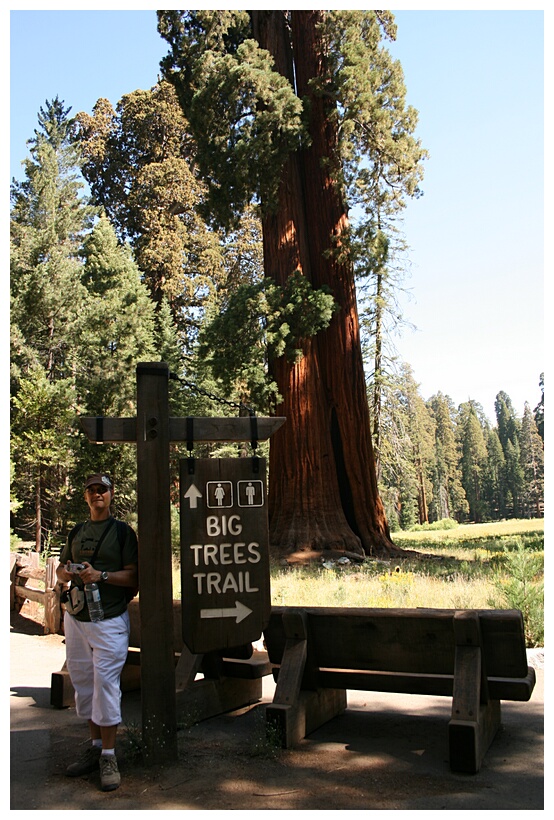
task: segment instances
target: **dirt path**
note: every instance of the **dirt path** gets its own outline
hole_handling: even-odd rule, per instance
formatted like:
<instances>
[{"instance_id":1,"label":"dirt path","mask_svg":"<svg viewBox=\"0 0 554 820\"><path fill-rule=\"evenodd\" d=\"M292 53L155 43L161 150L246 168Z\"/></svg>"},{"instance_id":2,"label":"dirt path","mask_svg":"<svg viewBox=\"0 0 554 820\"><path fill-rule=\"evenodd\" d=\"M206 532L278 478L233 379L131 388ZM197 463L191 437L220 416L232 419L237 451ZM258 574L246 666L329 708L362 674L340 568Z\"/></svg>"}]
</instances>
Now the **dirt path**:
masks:
<instances>
[{"instance_id":1,"label":"dirt path","mask_svg":"<svg viewBox=\"0 0 554 820\"><path fill-rule=\"evenodd\" d=\"M86 728L71 709L53 709L49 704L50 673L60 670L66 655L62 637L41 635L41 627L18 615L11 621L10 643L11 729L11 809L246 810L438 809L443 810L476 809L543 810L543 669L537 669L537 686L528 704L503 703L503 725L489 750L480 773L473 776L450 773L447 759L446 736L450 699L348 692L348 711L309 736L297 750L275 752L263 741L262 704L231 714L224 715L179 731L179 759L169 766L147 768L133 757L140 724L140 693L127 693L123 699L124 724L118 749L123 785L115 792L101 793L97 775L70 780L63 773L87 740ZM265 679L263 702L272 699L272 683Z\"/></svg>"}]
</instances>

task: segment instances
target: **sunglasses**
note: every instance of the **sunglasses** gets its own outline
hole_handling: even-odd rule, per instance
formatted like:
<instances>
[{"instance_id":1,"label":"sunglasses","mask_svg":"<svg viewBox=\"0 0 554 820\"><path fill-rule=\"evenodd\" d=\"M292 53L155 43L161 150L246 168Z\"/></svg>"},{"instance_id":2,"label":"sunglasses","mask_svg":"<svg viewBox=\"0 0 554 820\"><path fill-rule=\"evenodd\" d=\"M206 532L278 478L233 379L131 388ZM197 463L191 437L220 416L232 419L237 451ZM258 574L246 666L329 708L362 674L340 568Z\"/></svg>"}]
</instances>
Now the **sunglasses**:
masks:
<instances>
[{"instance_id":1,"label":"sunglasses","mask_svg":"<svg viewBox=\"0 0 554 820\"><path fill-rule=\"evenodd\" d=\"M94 494L102 494L102 495L108 492L108 488L100 485L97 486L87 487L87 492Z\"/></svg>"}]
</instances>

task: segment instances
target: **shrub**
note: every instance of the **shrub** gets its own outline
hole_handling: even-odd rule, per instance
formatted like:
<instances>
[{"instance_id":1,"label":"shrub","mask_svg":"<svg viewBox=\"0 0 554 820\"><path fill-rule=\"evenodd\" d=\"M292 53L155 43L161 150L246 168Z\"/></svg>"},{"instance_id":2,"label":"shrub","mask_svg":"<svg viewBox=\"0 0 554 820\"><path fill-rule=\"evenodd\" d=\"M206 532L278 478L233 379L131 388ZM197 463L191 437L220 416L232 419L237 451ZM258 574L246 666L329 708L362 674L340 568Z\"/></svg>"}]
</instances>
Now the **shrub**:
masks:
<instances>
[{"instance_id":1,"label":"shrub","mask_svg":"<svg viewBox=\"0 0 554 820\"><path fill-rule=\"evenodd\" d=\"M540 552L531 552L525 547L521 538L515 540L515 549L505 546L505 559L501 568L497 572L494 579L494 586L499 594L500 604L496 599L491 600L491 606L506 607L514 609L518 609L522 612L525 626L526 646L544 646L544 554Z\"/></svg>"}]
</instances>

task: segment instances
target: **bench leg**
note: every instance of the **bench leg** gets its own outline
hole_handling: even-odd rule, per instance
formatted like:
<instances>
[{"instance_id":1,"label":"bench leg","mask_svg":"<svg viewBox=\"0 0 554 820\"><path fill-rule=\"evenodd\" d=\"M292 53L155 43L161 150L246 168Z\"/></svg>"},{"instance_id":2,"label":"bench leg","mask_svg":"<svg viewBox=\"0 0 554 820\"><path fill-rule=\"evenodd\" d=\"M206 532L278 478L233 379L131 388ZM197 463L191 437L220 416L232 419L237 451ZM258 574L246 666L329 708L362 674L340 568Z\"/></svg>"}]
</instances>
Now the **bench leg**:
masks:
<instances>
[{"instance_id":1,"label":"bench leg","mask_svg":"<svg viewBox=\"0 0 554 820\"><path fill-rule=\"evenodd\" d=\"M56 708L64 708L75 705L74 691L65 662L61 671L52 673L51 680L50 705Z\"/></svg>"},{"instance_id":2,"label":"bench leg","mask_svg":"<svg viewBox=\"0 0 554 820\"><path fill-rule=\"evenodd\" d=\"M456 644L453 689L452 715L449 725L449 746L450 764L452 771L478 773L485 754L493 739L500 724L500 701L490 699L488 695L486 676L483 664L478 615L474 611L455 613L454 626Z\"/></svg>"},{"instance_id":3,"label":"bench leg","mask_svg":"<svg viewBox=\"0 0 554 820\"><path fill-rule=\"evenodd\" d=\"M292 748L308 735L327 722L344 711L347 705L346 690L342 689L319 689L315 691L301 691L295 703L291 705L275 703L268 704L265 709L267 732L268 736L280 746L287 749Z\"/></svg>"},{"instance_id":4,"label":"bench leg","mask_svg":"<svg viewBox=\"0 0 554 820\"><path fill-rule=\"evenodd\" d=\"M462 772L474 774L479 771L483 759L500 725L501 717L500 701L492 701L478 708L478 716L476 720L466 720L452 719L449 724L449 753L451 770L455 772Z\"/></svg>"},{"instance_id":5,"label":"bench leg","mask_svg":"<svg viewBox=\"0 0 554 820\"><path fill-rule=\"evenodd\" d=\"M306 614L299 610L292 610L283 616L283 624L286 637L286 642L278 677L273 702L266 707L265 714L268 738L276 742L283 748L292 748L307 735L346 709L346 690L317 688L314 672L311 667L308 655L308 631Z\"/></svg>"}]
</instances>

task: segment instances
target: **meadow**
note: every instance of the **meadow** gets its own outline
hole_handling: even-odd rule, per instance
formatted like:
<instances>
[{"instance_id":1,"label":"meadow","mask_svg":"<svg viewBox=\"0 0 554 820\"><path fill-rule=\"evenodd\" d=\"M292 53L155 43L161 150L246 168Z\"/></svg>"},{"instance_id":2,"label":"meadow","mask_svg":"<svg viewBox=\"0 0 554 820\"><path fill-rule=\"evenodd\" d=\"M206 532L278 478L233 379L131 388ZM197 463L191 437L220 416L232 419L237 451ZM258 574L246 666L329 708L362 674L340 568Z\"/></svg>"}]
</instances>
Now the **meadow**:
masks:
<instances>
[{"instance_id":1,"label":"meadow","mask_svg":"<svg viewBox=\"0 0 554 820\"><path fill-rule=\"evenodd\" d=\"M276 563L271 567L271 596L273 605L300 606L348 606L355 607L516 608L523 612L526 628L526 642L529 647L544 645L544 519L532 519L455 526L447 529L433 529L393 533L393 541L407 553L388 562L366 558L362 563L336 561L299 567L285 567Z\"/></svg>"}]
</instances>

